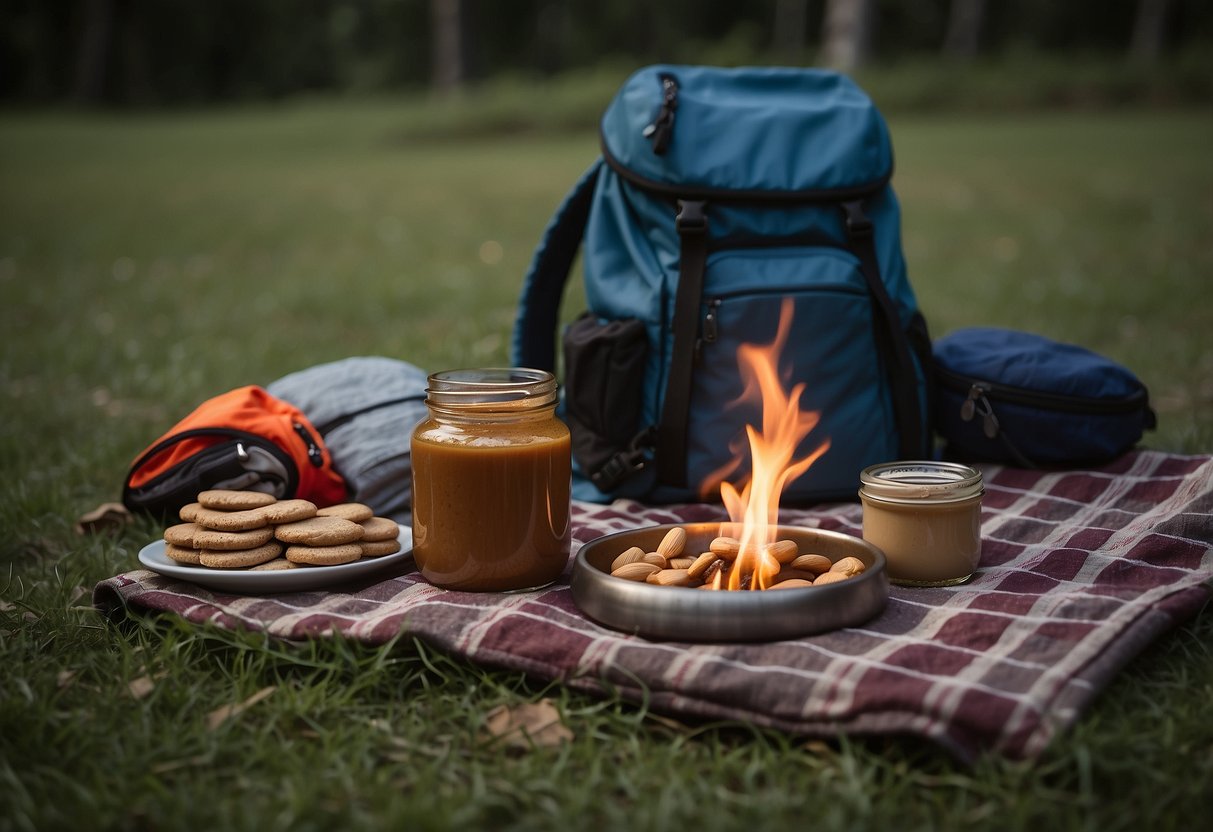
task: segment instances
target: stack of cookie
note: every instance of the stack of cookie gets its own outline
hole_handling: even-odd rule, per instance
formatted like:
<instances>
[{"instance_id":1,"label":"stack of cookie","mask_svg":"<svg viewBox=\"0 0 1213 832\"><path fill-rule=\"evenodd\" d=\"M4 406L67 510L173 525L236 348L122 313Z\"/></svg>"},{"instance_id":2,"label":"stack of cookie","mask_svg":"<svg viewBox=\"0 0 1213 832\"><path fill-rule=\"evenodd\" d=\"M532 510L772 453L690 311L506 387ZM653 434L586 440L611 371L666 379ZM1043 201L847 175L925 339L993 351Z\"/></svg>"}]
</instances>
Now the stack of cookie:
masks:
<instances>
[{"instance_id":1,"label":"stack of cookie","mask_svg":"<svg viewBox=\"0 0 1213 832\"><path fill-rule=\"evenodd\" d=\"M372 508L360 503L347 503L321 508L303 499L278 500L260 492L212 490L199 493L197 501L180 509L182 523L168 527L164 534L166 556L180 563L220 569L264 570L341 564L399 552L399 524L387 518L374 516Z\"/></svg>"}]
</instances>

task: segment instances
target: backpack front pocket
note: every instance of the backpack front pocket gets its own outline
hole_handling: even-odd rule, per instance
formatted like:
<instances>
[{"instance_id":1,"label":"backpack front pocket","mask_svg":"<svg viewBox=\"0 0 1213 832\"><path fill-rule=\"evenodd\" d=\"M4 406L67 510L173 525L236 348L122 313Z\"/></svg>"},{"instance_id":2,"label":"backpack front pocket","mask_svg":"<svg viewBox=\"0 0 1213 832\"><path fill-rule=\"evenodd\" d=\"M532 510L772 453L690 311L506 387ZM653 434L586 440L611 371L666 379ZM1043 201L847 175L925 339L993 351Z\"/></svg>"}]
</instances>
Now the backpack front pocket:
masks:
<instances>
[{"instance_id":1,"label":"backpack front pocket","mask_svg":"<svg viewBox=\"0 0 1213 832\"><path fill-rule=\"evenodd\" d=\"M706 495L717 490L721 477L737 485L749 476L751 460L744 426L763 430L765 408L793 406L799 411L817 413L817 423L798 443L793 459L809 455L825 443L829 446L806 473L788 486L784 499L801 502L855 497L859 472L866 466L898 457L898 434L883 357L879 355L873 328L873 303L867 291L856 259L842 249L816 248L724 252L710 261L703 302L688 429L688 480ZM742 358L747 353L770 365L784 401L761 401L757 377L763 370ZM778 355L772 355L785 304L790 305L789 329ZM790 404L787 399L798 388L798 399Z\"/></svg>"}]
</instances>

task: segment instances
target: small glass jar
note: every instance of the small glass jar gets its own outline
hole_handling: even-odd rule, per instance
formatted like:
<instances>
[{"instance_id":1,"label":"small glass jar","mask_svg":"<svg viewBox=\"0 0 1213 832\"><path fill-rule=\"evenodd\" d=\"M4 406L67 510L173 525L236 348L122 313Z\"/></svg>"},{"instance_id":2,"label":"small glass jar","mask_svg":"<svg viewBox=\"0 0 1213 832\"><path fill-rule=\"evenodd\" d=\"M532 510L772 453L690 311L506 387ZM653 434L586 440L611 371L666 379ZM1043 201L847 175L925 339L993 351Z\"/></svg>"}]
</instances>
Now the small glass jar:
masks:
<instances>
[{"instance_id":1,"label":"small glass jar","mask_svg":"<svg viewBox=\"0 0 1213 832\"><path fill-rule=\"evenodd\" d=\"M429 375L426 402L430 416L415 427L411 440L413 479L413 556L422 575L436 586L469 591L502 591L532 589L551 583L564 570L570 551L571 446L568 427L556 417L557 383L549 372L520 368L449 370Z\"/></svg>"},{"instance_id":2,"label":"small glass jar","mask_svg":"<svg viewBox=\"0 0 1213 832\"><path fill-rule=\"evenodd\" d=\"M945 586L963 583L971 577L980 560L980 508L984 490L981 472L961 464L931 461L904 461L870 466L861 472L859 496L863 505L863 538L885 552L890 582L918 586Z\"/></svg>"}]
</instances>

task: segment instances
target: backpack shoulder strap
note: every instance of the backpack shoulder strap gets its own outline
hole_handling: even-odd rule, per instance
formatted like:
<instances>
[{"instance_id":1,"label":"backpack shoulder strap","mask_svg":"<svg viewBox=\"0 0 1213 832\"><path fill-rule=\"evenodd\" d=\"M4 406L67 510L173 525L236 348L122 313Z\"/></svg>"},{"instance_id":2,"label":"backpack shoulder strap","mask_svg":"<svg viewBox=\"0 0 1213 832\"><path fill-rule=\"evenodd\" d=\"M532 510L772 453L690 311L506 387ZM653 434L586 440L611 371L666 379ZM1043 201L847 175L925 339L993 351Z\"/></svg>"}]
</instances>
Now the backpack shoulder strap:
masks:
<instances>
[{"instance_id":1,"label":"backpack shoulder strap","mask_svg":"<svg viewBox=\"0 0 1213 832\"><path fill-rule=\"evenodd\" d=\"M515 366L556 371L556 334L560 304L567 278L580 247L588 219L594 191L603 163L601 157L583 175L564 199L544 232L524 281L515 321L512 344L511 359Z\"/></svg>"}]
</instances>

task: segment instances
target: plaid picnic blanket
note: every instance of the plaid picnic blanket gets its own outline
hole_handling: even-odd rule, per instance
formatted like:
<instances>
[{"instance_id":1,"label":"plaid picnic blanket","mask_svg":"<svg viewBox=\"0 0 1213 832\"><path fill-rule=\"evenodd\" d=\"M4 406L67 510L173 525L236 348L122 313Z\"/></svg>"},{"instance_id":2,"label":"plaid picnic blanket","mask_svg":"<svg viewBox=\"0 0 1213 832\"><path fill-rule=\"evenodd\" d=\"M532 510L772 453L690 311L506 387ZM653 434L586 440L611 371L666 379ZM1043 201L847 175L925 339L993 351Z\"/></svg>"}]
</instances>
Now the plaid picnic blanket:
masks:
<instances>
[{"instance_id":1,"label":"plaid picnic blanket","mask_svg":"<svg viewBox=\"0 0 1213 832\"><path fill-rule=\"evenodd\" d=\"M1136 451L1101 469L1047 472L988 466L982 518L983 551L979 572L966 586L932 589L893 587L885 612L863 626L773 643L697 644L652 641L603 628L584 616L572 601L567 572L556 585L539 591L507 595L466 593L436 589L412 570L367 586L256 597L220 593L139 569L98 583L93 600L102 609L130 608L173 612L190 621L256 629L290 640L337 634L371 643L384 643L403 631L476 663L521 671L587 691L614 691L672 716L743 720L808 736L907 734L930 738L965 760L989 751L1015 758L1032 758L1073 722L1117 671L1165 631L1197 614L1207 602L1213 570L1213 458ZM654 524L723 519L718 505L653 506L621 501L608 505L575 504L574 549L604 533ZM855 503L781 512L781 522L861 534L861 507Z\"/></svg>"}]
</instances>

